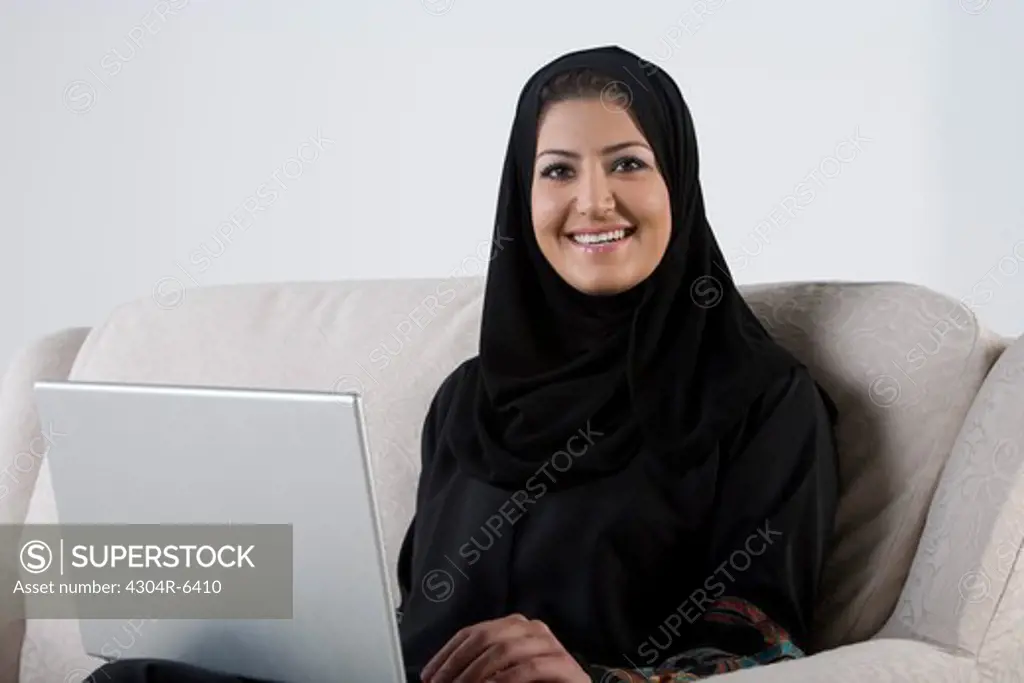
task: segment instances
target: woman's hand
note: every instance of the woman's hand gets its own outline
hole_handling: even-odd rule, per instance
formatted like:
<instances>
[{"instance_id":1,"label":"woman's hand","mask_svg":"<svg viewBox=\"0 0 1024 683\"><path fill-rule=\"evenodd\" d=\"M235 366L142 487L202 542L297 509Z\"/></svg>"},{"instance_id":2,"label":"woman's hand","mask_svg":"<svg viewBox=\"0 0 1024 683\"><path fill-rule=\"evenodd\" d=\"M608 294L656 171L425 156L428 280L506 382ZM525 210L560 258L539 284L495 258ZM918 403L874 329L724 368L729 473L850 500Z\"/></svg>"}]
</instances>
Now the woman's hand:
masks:
<instances>
[{"instance_id":1,"label":"woman's hand","mask_svg":"<svg viewBox=\"0 0 1024 683\"><path fill-rule=\"evenodd\" d=\"M530 683L538 681L553 683L589 683L590 677L564 648L543 622L528 619L518 613L503 618L479 623L465 628L456 633L426 665L420 676L425 683Z\"/></svg>"}]
</instances>

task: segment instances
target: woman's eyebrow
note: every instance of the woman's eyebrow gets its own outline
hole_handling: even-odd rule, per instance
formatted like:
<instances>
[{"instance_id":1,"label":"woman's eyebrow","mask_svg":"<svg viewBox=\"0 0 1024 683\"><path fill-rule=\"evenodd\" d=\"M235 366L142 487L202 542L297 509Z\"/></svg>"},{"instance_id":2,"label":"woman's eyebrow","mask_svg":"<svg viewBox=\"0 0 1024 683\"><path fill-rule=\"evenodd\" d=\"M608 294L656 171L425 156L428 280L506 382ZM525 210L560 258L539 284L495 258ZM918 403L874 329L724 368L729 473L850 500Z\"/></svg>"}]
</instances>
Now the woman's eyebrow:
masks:
<instances>
[{"instance_id":1,"label":"woman's eyebrow","mask_svg":"<svg viewBox=\"0 0 1024 683\"><path fill-rule=\"evenodd\" d=\"M645 143L638 141L627 141L607 146L600 150L600 155L607 155L633 146L642 147L650 151L650 147ZM537 154L538 157L548 154L563 156L578 159L581 155L576 152L560 149L546 149Z\"/></svg>"}]
</instances>

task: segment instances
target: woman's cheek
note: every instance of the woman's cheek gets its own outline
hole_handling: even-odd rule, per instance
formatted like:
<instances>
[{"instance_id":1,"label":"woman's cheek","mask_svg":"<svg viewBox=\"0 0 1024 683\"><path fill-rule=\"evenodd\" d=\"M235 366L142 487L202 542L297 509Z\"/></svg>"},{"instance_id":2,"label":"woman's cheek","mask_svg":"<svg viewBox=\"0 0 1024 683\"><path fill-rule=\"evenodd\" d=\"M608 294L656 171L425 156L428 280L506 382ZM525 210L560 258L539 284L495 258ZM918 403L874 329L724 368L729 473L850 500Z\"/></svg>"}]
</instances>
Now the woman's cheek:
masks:
<instances>
[{"instance_id":1,"label":"woman's cheek","mask_svg":"<svg viewBox=\"0 0 1024 683\"><path fill-rule=\"evenodd\" d=\"M533 212L533 219L534 229L538 236L552 237L556 237L560 234L562 227L560 217L560 213L557 209L557 205L549 200L542 200L534 203Z\"/></svg>"}]
</instances>

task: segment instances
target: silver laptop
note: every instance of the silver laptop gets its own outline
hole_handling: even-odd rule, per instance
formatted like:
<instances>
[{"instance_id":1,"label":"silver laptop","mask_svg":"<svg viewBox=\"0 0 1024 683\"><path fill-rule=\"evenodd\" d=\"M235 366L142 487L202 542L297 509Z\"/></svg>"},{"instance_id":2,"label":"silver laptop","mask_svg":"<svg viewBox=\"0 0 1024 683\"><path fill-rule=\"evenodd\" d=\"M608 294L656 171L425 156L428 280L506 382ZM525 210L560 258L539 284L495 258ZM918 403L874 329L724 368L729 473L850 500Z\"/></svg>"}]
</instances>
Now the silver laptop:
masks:
<instances>
[{"instance_id":1,"label":"silver laptop","mask_svg":"<svg viewBox=\"0 0 1024 683\"><path fill-rule=\"evenodd\" d=\"M34 385L41 422L62 435L53 441L48 455L60 523L65 524L250 523L293 524L293 619L272 620L196 620L82 619L81 632L86 652L99 657L152 657L175 660L235 675L295 683L319 683L330 680L395 683L405 680L396 619L382 545L360 399L356 394L101 383L40 381Z\"/></svg>"}]
</instances>

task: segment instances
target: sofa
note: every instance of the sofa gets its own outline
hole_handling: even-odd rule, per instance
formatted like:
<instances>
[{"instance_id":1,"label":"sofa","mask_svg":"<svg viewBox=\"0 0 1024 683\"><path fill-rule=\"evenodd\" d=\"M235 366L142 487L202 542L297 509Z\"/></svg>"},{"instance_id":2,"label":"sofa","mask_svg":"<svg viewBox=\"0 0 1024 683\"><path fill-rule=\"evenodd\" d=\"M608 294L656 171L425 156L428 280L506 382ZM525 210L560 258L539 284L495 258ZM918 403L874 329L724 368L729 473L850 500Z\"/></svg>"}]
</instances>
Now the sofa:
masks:
<instances>
[{"instance_id":1,"label":"sofa","mask_svg":"<svg viewBox=\"0 0 1024 683\"><path fill-rule=\"evenodd\" d=\"M722 682L1024 681L1024 571L1018 562L1024 536L1024 342L987 331L966 303L919 286L894 282L859 283L829 281L744 285L742 292L766 328L805 362L839 405L841 490L834 543L823 578L812 657L723 675ZM46 454L49 444L34 407L32 385L39 379L59 379L353 391L362 393L389 568L393 574L400 542L411 517L419 465L419 434L428 403L443 377L476 351L484 281L482 277L229 285L164 292L119 306L94 328L67 328L36 340L14 358L0 385L0 514L7 525L58 522ZM74 620L24 620L22 611L8 608L0 617L0 682L74 683L100 663L84 653ZM17 548L0 547L0 571L18 573ZM678 606L665 604L666 617Z\"/></svg>"}]
</instances>

